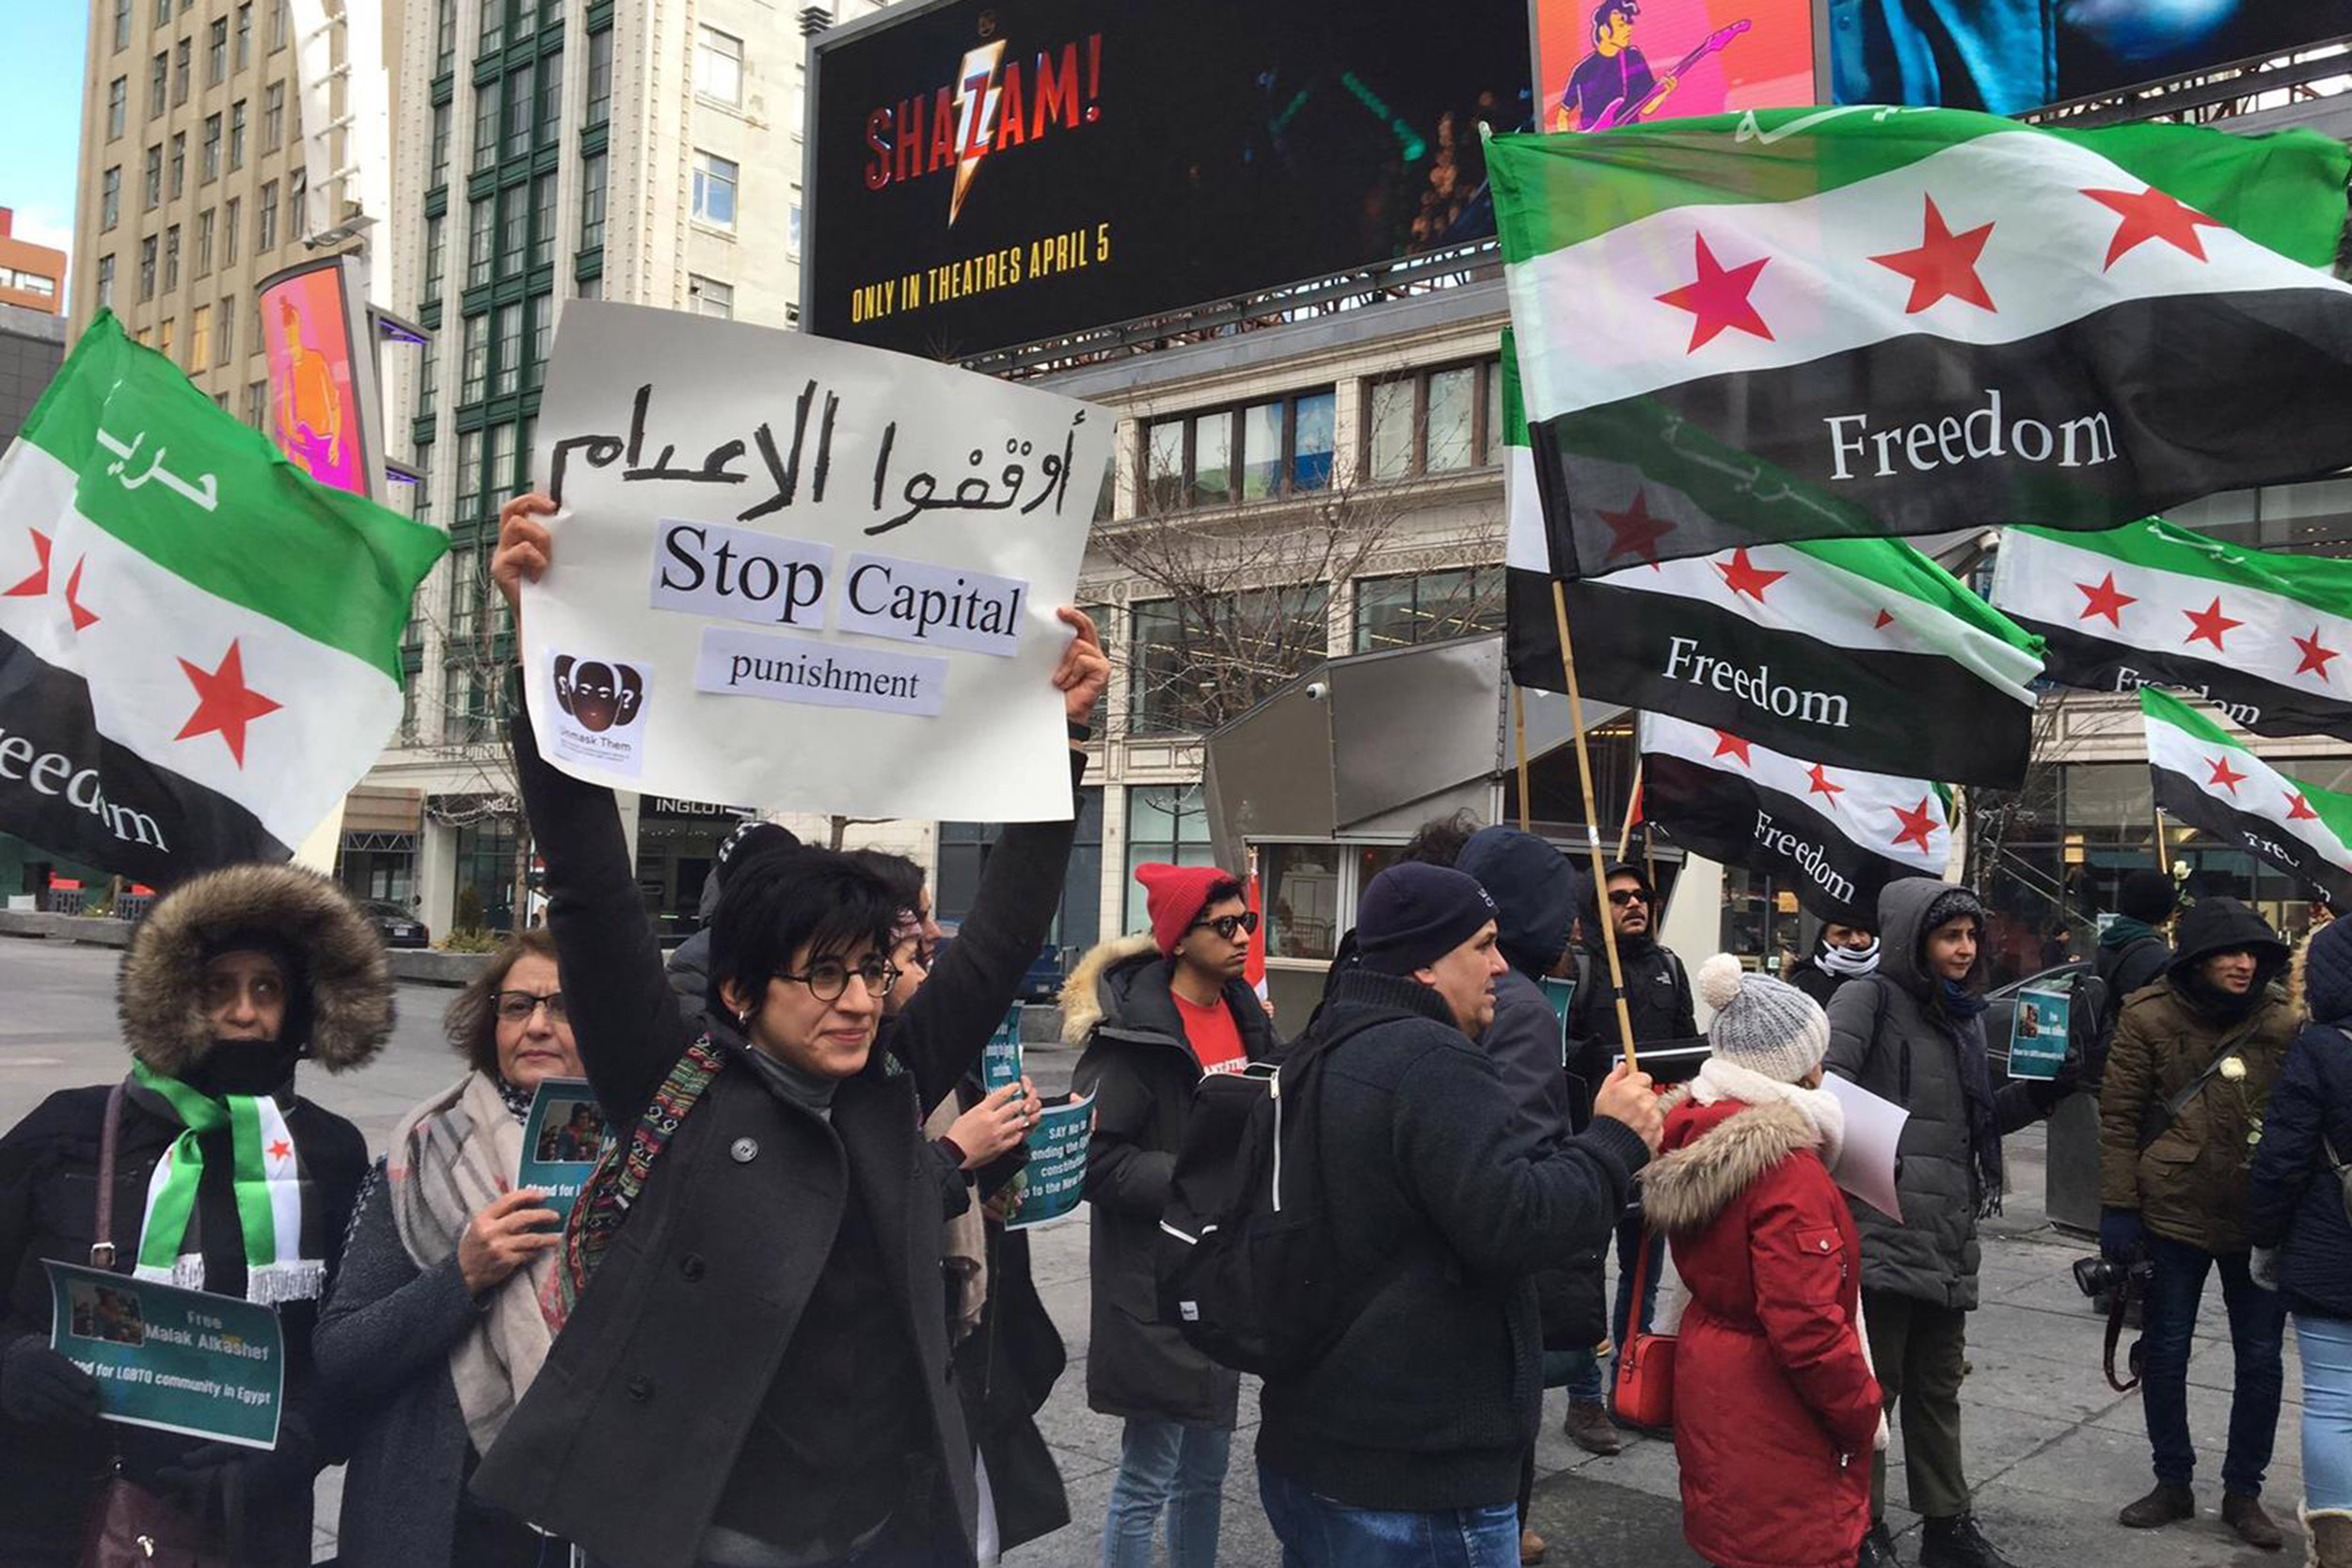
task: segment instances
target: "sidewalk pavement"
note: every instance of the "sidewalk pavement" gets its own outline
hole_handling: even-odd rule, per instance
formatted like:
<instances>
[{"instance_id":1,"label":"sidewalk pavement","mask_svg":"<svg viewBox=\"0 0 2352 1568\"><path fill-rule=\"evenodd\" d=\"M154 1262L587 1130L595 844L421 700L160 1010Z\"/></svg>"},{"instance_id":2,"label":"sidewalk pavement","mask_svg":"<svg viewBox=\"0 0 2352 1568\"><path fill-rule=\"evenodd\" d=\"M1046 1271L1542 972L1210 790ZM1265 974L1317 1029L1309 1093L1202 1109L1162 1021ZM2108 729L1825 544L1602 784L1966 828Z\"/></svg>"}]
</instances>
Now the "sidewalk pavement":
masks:
<instances>
[{"instance_id":1,"label":"sidewalk pavement","mask_svg":"<svg viewBox=\"0 0 2352 1568\"><path fill-rule=\"evenodd\" d=\"M2219 1448L2226 1427L2232 1363L2217 1288L2208 1291L2189 1376L2192 1427L2201 1446L2201 1518L2156 1532L2124 1532L2113 1513L2153 1484L2137 1398L2110 1391L2100 1371L2101 1323L2075 1290L2069 1270L2091 1246L2054 1231L2043 1220L2042 1139L2039 1130L2008 1140L2011 1189L2004 1215L1986 1227L1981 1307L1969 1320L1971 1374L1964 1391L1964 1450L1986 1533L2022 1568L2072 1568L2128 1560L2137 1568L2241 1568L2299 1561L2299 1536L2279 1556L2246 1549L2217 1524ZM52 1089L105 1081L125 1069L113 1013L116 953L22 941L0 943L0 1127L10 1126ZM1546 1568L1696 1564L1680 1539L1677 1475L1670 1445L1637 1438L1615 1459L1588 1457L1562 1436L1563 1396L1547 1399L1533 1520L1551 1546ZM1071 1365L1040 1418L1070 1491L1073 1525L1005 1556L1008 1568L1091 1568L1119 1451L1120 1423L1085 1408L1084 1377L1088 1336L1087 1218L1080 1214L1033 1233L1034 1277L1069 1347ZM459 1068L437 1028L452 992L404 985L395 1037L376 1065L343 1078L305 1071L303 1092L357 1122L377 1150L406 1107L453 1080ZM1280 1557L1257 1499L1253 1464L1257 1390L1246 1386L1226 1495L1220 1560L1229 1568L1273 1568ZM2290 1335L2284 1405L2265 1502L2290 1533L2300 1488L2300 1374ZM1065 1089L1075 1055L1062 1047L1032 1045L1029 1065L1041 1093ZM342 1472L330 1470L320 1481L318 1556L332 1556ZM1916 1561L1916 1520L1898 1508L1904 1560ZM1890 1493L1899 1506L1904 1498L1898 1434Z\"/></svg>"}]
</instances>

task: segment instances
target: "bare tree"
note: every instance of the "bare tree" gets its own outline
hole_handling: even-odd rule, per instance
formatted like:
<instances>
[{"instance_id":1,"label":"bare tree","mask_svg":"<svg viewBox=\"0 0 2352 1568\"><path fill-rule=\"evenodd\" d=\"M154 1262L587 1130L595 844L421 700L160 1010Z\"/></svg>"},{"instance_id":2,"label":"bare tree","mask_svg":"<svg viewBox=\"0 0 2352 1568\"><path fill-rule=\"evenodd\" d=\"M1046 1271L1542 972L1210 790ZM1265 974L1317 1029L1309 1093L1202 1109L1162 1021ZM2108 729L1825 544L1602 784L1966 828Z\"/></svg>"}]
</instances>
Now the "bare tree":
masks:
<instances>
[{"instance_id":1,"label":"bare tree","mask_svg":"<svg viewBox=\"0 0 2352 1568\"><path fill-rule=\"evenodd\" d=\"M489 549L485 545L452 550L438 613L424 615L426 654L438 656L442 676L437 700L417 702L414 735L404 736L456 775L460 783L427 798L426 815L436 824L463 830L495 823L511 827L515 844L510 896L516 928L527 923L529 870L533 859L533 839L521 806L511 721L517 714L509 675L518 656L512 614L487 571Z\"/></svg>"}]
</instances>

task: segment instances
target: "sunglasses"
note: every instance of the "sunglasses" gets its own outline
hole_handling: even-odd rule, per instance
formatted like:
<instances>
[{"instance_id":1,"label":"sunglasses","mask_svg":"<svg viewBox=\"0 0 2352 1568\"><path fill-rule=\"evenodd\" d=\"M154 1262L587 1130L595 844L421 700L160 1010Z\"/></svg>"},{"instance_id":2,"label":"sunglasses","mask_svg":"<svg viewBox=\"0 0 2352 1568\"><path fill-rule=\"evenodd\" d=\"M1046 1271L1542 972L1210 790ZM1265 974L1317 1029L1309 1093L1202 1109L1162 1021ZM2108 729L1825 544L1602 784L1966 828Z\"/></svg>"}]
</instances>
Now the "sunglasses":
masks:
<instances>
[{"instance_id":1,"label":"sunglasses","mask_svg":"<svg viewBox=\"0 0 2352 1568\"><path fill-rule=\"evenodd\" d=\"M565 1000L561 990L542 995L516 990L503 990L496 994L495 1013L501 1022L526 1023L541 1006L545 1006L550 1023L562 1024L568 1020Z\"/></svg>"},{"instance_id":2,"label":"sunglasses","mask_svg":"<svg viewBox=\"0 0 2352 1568\"><path fill-rule=\"evenodd\" d=\"M1258 929L1260 916L1256 911L1245 911L1241 913L1221 916L1211 920L1197 921L1187 929L1207 929L1215 931L1223 941L1233 942L1241 933L1253 933Z\"/></svg>"},{"instance_id":3,"label":"sunglasses","mask_svg":"<svg viewBox=\"0 0 2352 1568\"><path fill-rule=\"evenodd\" d=\"M1620 907L1637 903L1646 906L1648 896L1639 890L1629 889L1618 889L1609 891L1608 899L1612 906Z\"/></svg>"}]
</instances>

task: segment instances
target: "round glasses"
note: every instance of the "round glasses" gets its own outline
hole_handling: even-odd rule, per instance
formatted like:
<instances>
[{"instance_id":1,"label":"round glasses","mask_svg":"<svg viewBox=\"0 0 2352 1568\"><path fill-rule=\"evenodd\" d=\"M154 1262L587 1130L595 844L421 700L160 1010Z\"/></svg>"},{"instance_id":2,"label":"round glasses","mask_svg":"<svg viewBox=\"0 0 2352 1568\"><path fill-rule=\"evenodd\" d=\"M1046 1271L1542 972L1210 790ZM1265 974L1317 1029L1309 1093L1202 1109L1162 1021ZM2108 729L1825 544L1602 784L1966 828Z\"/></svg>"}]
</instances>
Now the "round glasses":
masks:
<instances>
[{"instance_id":1,"label":"round glasses","mask_svg":"<svg viewBox=\"0 0 2352 1568\"><path fill-rule=\"evenodd\" d=\"M824 1003L835 1002L844 994L852 974L863 982L869 996L880 998L894 989L901 973L886 959L878 955L871 955L853 966L837 959L817 959L803 973L774 972L774 978L804 984L814 998Z\"/></svg>"}]
</instances>

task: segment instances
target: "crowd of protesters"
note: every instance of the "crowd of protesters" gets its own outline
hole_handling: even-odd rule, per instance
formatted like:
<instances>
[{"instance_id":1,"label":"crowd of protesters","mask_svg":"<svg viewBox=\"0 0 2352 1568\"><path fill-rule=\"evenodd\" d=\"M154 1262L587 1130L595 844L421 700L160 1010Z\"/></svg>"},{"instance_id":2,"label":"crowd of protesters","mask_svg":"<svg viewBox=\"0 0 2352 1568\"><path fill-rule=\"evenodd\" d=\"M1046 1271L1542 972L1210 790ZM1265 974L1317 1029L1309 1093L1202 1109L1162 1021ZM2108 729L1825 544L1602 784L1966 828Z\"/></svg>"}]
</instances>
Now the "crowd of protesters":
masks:
<instances>
[{"instance_id":1,"label":"crowd of protesters","mask_svg":"<svg viewBox=\"0 0 2352 1568\"><path fill-rule=\"evenodd\" d=\"M705 930L665 962L610 793L543 763L519 719L522 802L547 868L547 925L512 939L449 1011L452 1085L405 1116L380 1160L355 1128L297 1094L302 1064L351 1071L373 1056L391 1027L385 958L358 906L324 879L286 867L230 867L164 896L136 931L119 977L129 1077L60 1092L0 1137L0 1560L12 1564L109 1563L93 1519L134 1519L180 1561L298 1566L311 1560L313 1477L347 1463L339 1541L344 1564L780 1568L980 1563L1073 1523L1038 1414L1064 1371L1064 1346L1029 1275L1026 1238L1009 1227L1040 1100L1027 1079L986 1088L981 1057L1054 920L1074 832L1070 821L1009 825L956 937L945 938L914 863L803 844L753 823L729 839L713 867ZM2197 1513L2185 1374L2208 1277L2217 1272L2235 1360L2219 1516L2247 1544L2279 1548L2285 1535L2262 1503L2291 1320L2301 1350L2305 1498L2311 1560L2352 1568L2352 926L2328 926L2288 968L2288 945L2228 898L2199 898L2169 936L2175 884L2153 870L2125 878L2119 913L2085 968L2077 1046L2055 1080L1999 1082L1984 1022L1987 912L1969 890L1923 877L1888 885L1874 927L1828 925L1786 984L1725 954L1696 966L1659 942L1659 890L1636 864L1608 866L1597 886L1542 838L1457 820L1431 825L1367 887L1313 1020L1286 1044L1244 974L1258 919L1241 878L1213 867L1142 866L1149 930L1089 955L1062 995L1062 1036L1093 1099L1087 1401L1123 1424L1099 1553L1104 1568L1208 1568L1215 1560L1243 1379L1164 1308L1160 1240L1203 1083L1252 1074L1299 1093L1329 1277L1348 1282L1326 1343L1265 1375L1253 1460L1257 1493L1289 1568L1503 1568L1549 1550L1527 1520L1544 1390L1566 1391L1566 1432L1581 1447L1617 1451L1635 1418L1671 1437L1690 1545L1714 1568L1849 1568L1898 1561L1884 1497L1890 1428L1899 1433L1925 1568L2006 1568L1979 1523L1962 1460L1967 1320L1979 1303L1979 1228L2006 1189L2003 1141L2074 1091L2100 1101L2102 1249L2130 1279L2145 1321L2145 1418L2155 1487L2118 1522L2153 1528ZM101 1420L99 1383L51 1343L43 1259L112 1268L275 1308L287 1346L283 1421L265 1450ZM585 1079L606 1129L569 1218L517 1186L525 1117L543 1081ZM1899 1221L1832 1180L1846 1136L1836 1076L1908 1110ZM1076 779L1108 670L1091 624L1075 610L1054 680ZM504 513L493 577L511 596L554 548L538 497Z\"/></svg>"}]
</instances>

